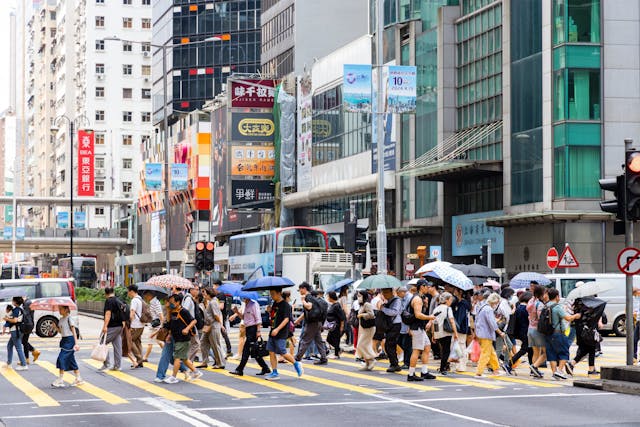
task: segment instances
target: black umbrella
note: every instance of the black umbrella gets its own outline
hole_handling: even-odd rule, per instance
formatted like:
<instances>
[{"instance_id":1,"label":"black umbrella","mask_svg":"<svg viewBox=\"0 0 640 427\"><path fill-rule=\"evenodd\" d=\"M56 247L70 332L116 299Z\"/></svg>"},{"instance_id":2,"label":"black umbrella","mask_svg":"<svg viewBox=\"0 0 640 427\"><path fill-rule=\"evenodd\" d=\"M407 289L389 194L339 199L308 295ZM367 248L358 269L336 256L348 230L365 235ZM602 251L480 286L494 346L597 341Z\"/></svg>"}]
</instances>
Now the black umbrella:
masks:
<instances>
[{"instance_id":1,"label":"black umbrella","mask_svg":"<svg viewBox=\"0 0 640 427\"><path fill-rule=\"evenodd\" d=\"M595 297L590 296L577 299L574 303L574 312L581 313L581 317L580 321L588 324L593 327L597 327L597 323L603 314L607 303L603 300Z\"/></svg>"},{"instance_id":2,"label":"black umbrella","mask_svg":"<svg viewBox=\"0 0 640 427\"><path fill-rule=\"evenodd\" d=\"M152 292L156 297L161 299L169 297L170 289L169 289L154 285L150 285L145 283L137 283L139 294L143 294L146 292Z\"/></svg>"}]
</instances>

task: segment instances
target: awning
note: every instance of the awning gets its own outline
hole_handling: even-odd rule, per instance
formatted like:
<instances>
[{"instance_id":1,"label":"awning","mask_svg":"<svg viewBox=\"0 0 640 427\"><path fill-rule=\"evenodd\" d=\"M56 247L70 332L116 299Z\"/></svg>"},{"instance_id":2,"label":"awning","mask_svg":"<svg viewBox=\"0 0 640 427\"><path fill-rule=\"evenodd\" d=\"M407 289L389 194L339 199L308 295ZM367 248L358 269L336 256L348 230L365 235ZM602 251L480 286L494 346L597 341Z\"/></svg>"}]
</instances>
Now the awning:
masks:
<instances>
[{"instance_id":1,"label":"awning","mask_svg":"<svg viewBox=\"0 0 640 427\"><path fill-rule=\"evenodd\" d=\"M415 176L420 180L429 181L446 181L466 179L491 175L502 174L502 161L465 161L458 160L454 161L438 163L426 167L422 169L420 174Z\"/></svg>"},{"instance_id":2,"label":"awning","mask_svg":"<svg viewBox=\"0 0 640 427\"><path fill-rule=\"evenodd\" d=\"M509 214L495 217L485 218L483 220L488 226L501 227L535 224L555 223L579 221L609 221L614 219L614 216L605 212L565 211L544 211L542 212L534 212L519 214Z\"/></svg>"}]
</instances>

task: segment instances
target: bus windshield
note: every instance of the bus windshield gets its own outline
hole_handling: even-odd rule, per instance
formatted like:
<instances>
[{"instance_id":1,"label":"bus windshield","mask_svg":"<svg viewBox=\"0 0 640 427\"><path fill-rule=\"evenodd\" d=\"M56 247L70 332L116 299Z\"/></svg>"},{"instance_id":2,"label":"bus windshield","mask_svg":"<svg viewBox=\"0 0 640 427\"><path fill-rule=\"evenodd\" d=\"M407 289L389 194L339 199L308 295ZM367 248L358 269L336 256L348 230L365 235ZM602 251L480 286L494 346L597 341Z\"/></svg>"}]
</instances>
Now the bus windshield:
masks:
<instances>
[{"instance_id":1,"label":"bus windshield","mask_svg":"<svg viewBox=\"0 0 640 427\"><path fill-rule=\"evenodd\" d=\"M319 230L299 228L287 229L282 230L277 233L277 254L293 252L326 252L327 250L326 234Z\"/></svg>"}]
</instances>

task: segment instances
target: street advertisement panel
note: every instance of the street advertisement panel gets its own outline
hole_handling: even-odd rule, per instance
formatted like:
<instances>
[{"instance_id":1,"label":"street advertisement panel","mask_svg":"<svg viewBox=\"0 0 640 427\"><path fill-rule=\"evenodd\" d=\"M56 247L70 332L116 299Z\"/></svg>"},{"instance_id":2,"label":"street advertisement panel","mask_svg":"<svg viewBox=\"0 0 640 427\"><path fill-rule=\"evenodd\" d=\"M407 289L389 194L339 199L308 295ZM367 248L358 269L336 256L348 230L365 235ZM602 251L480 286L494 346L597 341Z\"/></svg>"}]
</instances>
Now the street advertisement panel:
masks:
<instances>
[{"instance_id":1,"label":"street advertisement panel","mask_svg":"<svg viewBox=\"0 0 640 427\"><path fill-rule=\"evenodd\" d=\"M162 172L162 163L147 163L145 166L145 186L147 191L158 191L162 190L163 185Z\"/></svg>"},{"instance_id":2,"label":"street advertisement panel","mask_svg":"<svg viewBox=\"0 0 640 427\"><path fill-rule=\"evenodd\" d=\"M170 187L172 191L180 191L188 189L188 165L185 163L173 163L170 167L170 178L171 182Z\"/></svg>"},{"instance_id":3,"label":"street advertisement panel","mask_svg":"<svg viewBox=\"0 0 640 427\"><path fill-rule=\"evenodd\" d=\"M94 134L93 130L78 130L78 196L87 196L91 197L95 196L94 142Z\"/></svg>"},{"instance_id":4,"label":"street advertisement panel","mask_svg":"<svg viewBox=\"0 0 640 427\"><path fill-rule=\"evenodd\" d=\"M250 113L232 112L232 129L231 140L235 142L269 142L273 143L274 139L275 126L272 113Z\"/></svg>"},{"instance_id":5,"label":"street advertisement panel","mask_svg":"<svg viewBox=\"0 0 640 427\"><path fill-rule=\"evenodd\" d=\"M275 196L274 195L274 184L269 180L231 180L231 186L232 192L231 203L232 207L238 207L243 206L255 208L264 207L272 207Z\"/></svg>"},{"instance_id":6,"label":"street advertisement panel","mask_svg":"<svg viewBox=\"0 0 640 427\"><path fill-rule=\"evenodd\" d=\"M12 227L10 226L5 226L3 230L3 236L4 240L11 240L12 238Z\"/></svg>"},{"instance_id":7,"label":"street advertisement panel","mask_svg":"<svg viewBox=\"0 0 640 427\"><path fill-rule=\"evenodd\" d=\"M370 64L344 64L343 71L343 105L345 111L356 112L371 112L372 100L372 68Z\"/></svg>"},{"instance_id":8,"label":"street advertisement panel","mask_svg":"<svg viewBox=\"0 0 640 427\"><path fill-rule=\"evenodd\" d=\"M312 94L311 78L298 78L298 103L297 158L297 187L299 190L312 188L312 147L313 125Z\"/></svg>"},{"instance_id":9,"label":"street advertisement panel","mask_svg":"<svg viewBox=\"0 0 640 427\"><path fill-rule=\"evenodd\" d=\"M273 146L243 146L235 145L231 147L231 174L234 176L258 176L273 177L275 172L275 152Z\"/></svg>"},{"instance_id":10,"label":"street advertisement panel","mask_svg":"<svg viewBox=\"0 0 640 427\"><path fill-rule=\"evenodd\" d=\"M16 240L24 240L25 236L25 228L23 227L16 227Z\"/></svg>"},{"instance_id":11,"label":"street advertisement panel","mask_svg":"<svg viewBox=\"0 0 640 427\"><path fill-rule=\"evenodd\" d=\"M394 114L384 114L384 127L385 131L384 136L384 171L395 171L396 167L396 131L395 126L396 120ZM372 149L372 173L377 173L377 161L378 157L377 146L377 142L373 140Z\"/></svg>"},{"instance_id":12,"label":"street advertisement panel","mask_svg":"<svg viewBox=\"0 0 640 427\"><path fill-rule=\"evenodd\" d=\"M415 113L417 90L417 70L415 66L388 66L387 91L387 113Z\"/></svg>"},{"instance_id":13,"label":"street advertisement panel","mask_svg":"<svg viewBox=\"0 0 640 427\"><path fill-rule=\"evenodd\" d=\"M231 85L230 96L230 104L232 108L273 108L274 102L276 81L272 80L238 80L228 79Z\"/></svg>"},{"instance_id":14,"label":"street advertisement panel","mask_svg":"<svg viewBox=\"0 0 640 427\"><path fill-rule=\"evenodd\" d=\"M222 233L224 224L227 219L227 199L226 195L227 189L227 152L228 148L227 131L227 108L222 107L212 112L211 117L212 122L211 131L213 158L213 184L212 203L213 207L212 218L212 228Z\"/></svg>"},{"instance_id":15,"label":"street advertisement panel","mask_svg":"<svg viewBox=\"0 0 640 427\"><path fill-rule=\"evenodd\" d=\"M74 225L73 223L74 229L82 229L86 228L86 213L84 212L74 212Z\"/></svg>"},{"instance_id":16,"label":"street advertisement panel","mask_svg":"<svg viewBox=\"0 0 640 427\"><path fill-rule=\"evenodd\" d=\"M150 232L151 242L150 248L151 252L160 252L165 250L166 234L166 226L165 219L164 210L159 211L151 213L151 221Z\"/></svg>"},{"instance_id":17,"label":"street advertisement panel","mask_svg":"<svg viewBox=\"0 0 640 427\"><path fill-rule=\"evenodd\" d=\"M493 254L504 254L504 229L501 227L495 227L487 226L484 220L488 218L503 215L503 211L492 211L472 214L452 216L452 256L481 255L481 246L486 244L488 239L492 241L491 250Z\"/></svg>"},{"instance_id":18,"label":"street advertisement panel","mask_svg":"<svg viewBox=\"0 0 640 427\"><path fill-rule=\"evenodd\" d=\"M58 212L57 215L57 228L65 229L69 228L69 213L67 212Z\"/></svg>"}]
</instances>

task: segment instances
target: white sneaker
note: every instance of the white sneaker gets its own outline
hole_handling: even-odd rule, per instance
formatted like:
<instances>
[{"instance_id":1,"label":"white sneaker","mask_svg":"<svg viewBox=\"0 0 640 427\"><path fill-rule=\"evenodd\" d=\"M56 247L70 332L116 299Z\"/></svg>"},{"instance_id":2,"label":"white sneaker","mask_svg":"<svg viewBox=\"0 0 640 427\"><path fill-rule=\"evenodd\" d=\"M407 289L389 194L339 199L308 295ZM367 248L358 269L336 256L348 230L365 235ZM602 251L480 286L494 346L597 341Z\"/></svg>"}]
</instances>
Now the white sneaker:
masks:
<instances>
[{"instance_id":1,"label":"white sneaker","mask_svg":"<svg viewBox=\"0 0 640 427\"><path fill-rule=\"evenodd\" d=\"M157 377L155 377L153 381L156 383L163 383L164 381L165 380Z\"/></svg>"},{"instance_id":2,"label":"white sneaker","mask_svg":"<svg viewBox=\"0 0 640 427\"><path fill-rule=\"evenodd\" d=\"M63 380L59 378L58 377L51 385L52 387L57 388L61 388L65 387L65 384Z\"/></svg>"},{"instance_id":3,"label":"white sneaker","mask_svg":"<svg viewBox=\"0 0 640 427\"><path fill-rule=\"evenodd\" d=\"M13 370L18 371L24 371L28 370L28 366L24 365L17 365L15 369Z\"/></svg>"},{"instance_id":4,"label":"white sneaker","mask_svg":"<svg viewBox=\"0 0 640 427\"><path fill-rule=\"evenodd\" d=\"M202 377L203 375L204 374L200 371L197 370L193 372L189 375L190 380L193 381L194 381Z\"/></svg>"},{"instance_id":5,"label":"white sneaker","mask_svg":"<svg viewBox=\"0 0 640 427\"><path fill-rule=\"evenodd\" d=\"M72 386L80 386L84 384L85 382L81 377L77 377L71 385Z\"/></svg>"},{"instance_id":6,"label":"white sneaker","mask_svg":"<svg viewBox=\"0 0 640 427\"><path fill-rule=\"evenodd\" d=\"M567 377L564 373L559 370L556 370L553 375L553 378L557 379L566 380L567 378Z\"/></svg>"},{"instance_id":7,"label":"white sneaker","mask_svg":"<svg viewBox=\"0 0 640 427\"><path fill-rule=\"evenodd\" d=\"M179 382L179 380L173 376L170 376L164 379L164 383L171 384L175 384Z\"/></svg>"}]
</instances>

